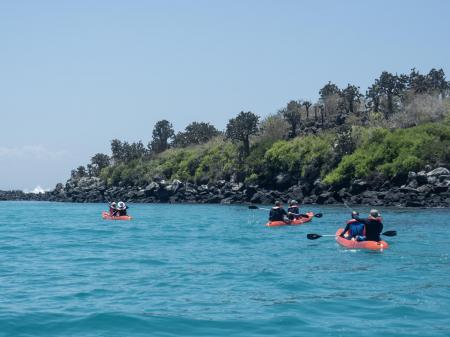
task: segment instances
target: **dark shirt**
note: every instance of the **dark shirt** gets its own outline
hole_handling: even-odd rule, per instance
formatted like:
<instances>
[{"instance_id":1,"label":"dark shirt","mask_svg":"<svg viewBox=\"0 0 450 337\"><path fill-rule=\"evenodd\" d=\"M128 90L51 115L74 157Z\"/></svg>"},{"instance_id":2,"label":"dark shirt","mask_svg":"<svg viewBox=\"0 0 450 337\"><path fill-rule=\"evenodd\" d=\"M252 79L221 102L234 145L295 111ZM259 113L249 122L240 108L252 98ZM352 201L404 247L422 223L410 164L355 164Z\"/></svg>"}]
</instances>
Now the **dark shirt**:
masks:
<instances>
[{"instance_id":1,"label":"dark shirt","mask_svg":"<svg viewBox=\"0 0 450 337\"><path fill-rule=\"evenodd\" d=\"M288 213L299 214L299 210L300 211L298 206L291 206L293 207L289 207L287 211Z\"/></svg>"},{"instance_id":2,"label":"dark shirt","mask_svg":"<svg viewBox=\"0 0 450 337\"><path fill-rule=\"evenodd\" d=\"M125 216L127 215L127 211L128 207L127 205L125 209L119 209L118 212L118 216Z\"/></svg>"},{"instance_id":3,"label":"dark shirt","mask_svg":"<svg viewBox=\"0 0 450 337\"><path fill-rule=\"evenodd\" d=\"M272 221L284 221L284 217L287 216L287 212L282 208L278 207L273 207L270 211L269 216L269 220Z\"/></svg>"},{"instance_id":4,"label":"dark shirt","mask_svg":"<svg viewBox=\"0 0 450 337\"><path fill-rule=\"evenodd\" d=\"M380 235L383 229L383 225L380 218L375 218L371 217L367 218L360 218L356 216L353 216L353 219L365 225L365 232L366 240L369 241L381 241Z\"/></svg>"},{"instance_id":5,"label":"dark shirt","mask_svg":"<svg viewBox=\"0 0 450 337\"><path fill-rule=\"evenodd\" d=\"M289 219L292 220L299 217L295 215L299 215L300 211L298 206L292 206L287 209Z\"/></svg>"}]
</instances>

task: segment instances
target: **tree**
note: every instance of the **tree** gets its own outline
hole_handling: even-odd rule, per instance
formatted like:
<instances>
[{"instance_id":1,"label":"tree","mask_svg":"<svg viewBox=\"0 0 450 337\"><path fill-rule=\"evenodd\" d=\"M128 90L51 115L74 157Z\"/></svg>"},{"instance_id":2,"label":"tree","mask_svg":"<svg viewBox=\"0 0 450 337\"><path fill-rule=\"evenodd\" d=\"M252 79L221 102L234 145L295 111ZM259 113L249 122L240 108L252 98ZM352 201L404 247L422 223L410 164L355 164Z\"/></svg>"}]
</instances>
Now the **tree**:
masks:
<instances>
[{"instance_id":1,"label":"tree","mask_svg":"<svg viewBox=\"0 0 450 337\"><path fill-rule=\"evenodd\" d=\"M79 166L76 170L72 170L71 173L71 178L74 179L79 179L83 177L87 176L86 168L83 166Z\"/></svg>"},{"instance_id":2,"label":"tree","mask_svg":"<svg viewBox=\"0 0 450 337\"><path fill-rule=\"evenodd\" d=\"M147 151L141 140L138 142L134 142L130 144L128 142L124 142L123 145L123 161L127 162L133 160L140 159L146 155Z\"/></svg>"},{"instance_id":3,"label":"tree","mask_svg":"<svg viewBox=\"0 0 450 337\"><path fill-rule=\"evenodd\" d=\"M385 119L394 114L395 110L395 103L394 101L396 97L400 98L406 88L406 85L408 80L407 76L403 75L394 75L388 72L384 71L380 76L380 78L375 80L375 83L380 93L386 97L387 103L387 111L384 111Z\"/></svg>"},{"instance_id":4,"label":"tree","mask_svg":"<svg viewBox=\"0 0 450 337\"><path fill-rule=\"evenodd\" d=\"M326 98L335 94L340 94L340 91L338 87L334 84L329 81L323 88L319 90L319 94L322 101L324 101Z\"/></svg>"},{"instance_id":5,"label":"tree","mask_svg":"<svg viewBox=\"0 0 450 337\"><path fill-rule=\"evenodd\" d=\"M373 110L371 111L378 112L380 108L381 92L378 85L377 84L373 84L366 92L366 96L368 104L368 107Z\"/></svg>"},{"instance_id":6,"label":"tree","mask_svg":"<svg viewBox=\"0 0 450 337\"><path fill-rule=\"evenodd\" d=\"M221 133L212 125L208 123L200 122L193 122L186 127L184 132L179 132L175 137L173 142L174 146L181 147L185 147L189 145L192 145L205 143L214 137Z\"/></svg>"},{"instance_id":7,"label":"tree","mask_svg":"<svg viewBox=\"0 0 450 337\"><path fill-rule=\"evenodd\" d=\"M169 140L173 138L175 134L172 125L169 121L165 120L159 120L155 125L152 134L152 140L149 146L152 152L157 153L161 153L169 148Z\"/></svg>"},{"instance_id":8,"label":"tree","mask_svg":"<svg viewBox=\"0 0 450 337\"><path fill-rule=\"evenodd\" d=\"M440 94L443 100L446 96L447 92L449 88L449 82L446 81L445 76L443 69L436 70L434 67L426 76L428 85L429 88L431 93L436 93Z\"/></svg>"},{"instance_id":9,"label":"tree","mask_svg":"<svg viewBox=\"0 0 450 337\"><path fill-rule=\"evenodd\" d=\"M147 151L141 141L137 142L130 143L126 142L122 142L114 138L111 142L112 159L114 163L122 163L130 161L141 158L147 155Z\"/></svg>"},{"instance_id":10,"label":"tree","mask_svg":"<svg viewBox=\"0 0 450 337\"><path fill-rule=\"evenodd\" d=\"M241 141L243 144L243 151L245 156L248 156L250 152L250 144L249 142L250 136L256 134L258 131L258 126L259 118L260 117L249 111L247 112L241 111L237 117L230 119L227 125L226 130L226 137L234 141Z\"/></svg>"},{"instance_id":11,"label":"tree","mask_svg":"<svg viewBox=\"0 0 450 337\"><path fill-rule=\"evenodd\" d=\"M414 68L412 68L410 73L407 84L409 89L410 89L415 93L420 93L418 94L426 93L430 88L427 80L427 76L421 74Z\"/></svg>"},{"instance_id":12,"label":"tree","mask_svg":"<svg viewBox=\"0 0 450 337\"><path fill-rule=\"evenodd\" d=\"M319 92L320 98L320 102L323 107L321 111L322 119L322 124L324 124L324 117L327 116L329 117L338 113L341 108L342 104L341 93L340 89L334 83L328 82Z\"/></svg>"},{"instance_id":13,"label":"tree","mask_svg":"<svg viewBox=\"0 0 450 337\"><path fill-rule=\"evenodd\" d=\"M301 103L296 101L291 101L287 104L286 108L284 108L280 111L285 120L289 123L290 127L291 127L290 138L293 138L297 136L297 129L299 126L301 122Z\"/></svg>"},{"instance_id":14,"label":"tree","mask_svg":"<svg viewBox=\"0 0 450 337\"><path fill-rule=\"evenodd\" d=\"M114 162L115 163L122 162L123 160L123 146L121 141L117 139L113 139L112 141L111 139L111 147L112 159Z\"/></svg>"},{"instance_id":15,"label":"tree","mask_svg":"<svg viewBox=\"0 0 450 337\"><path fill-rule=\"evenodd\" d=\"M108 155L100 153L96 153L91 159L91 163L88 166L88 172L90 176L99 176L100 173L102 169L108 167L110 164L110 159Z\"/></svg>"},{"instance_id":16,"label":"tree","mask_svg":"<svg viewBox=\"0 0 450 337\"><path fill-rule=\"evenodd\" d=\"M309 110L312 104L313 103L307 100L305 101L303 101L302 105L305 107L306 111L306 118L308 121L309 117Z\"/></svg>"},{"instance_id":17,"label":"tree","mask_svg":"<svg viewBox=\"0 0 450 337\"><path fill-rule=\"evenodd\" d=\"M353 113L355 109L354 108L355 104L359 102L362 96L360 92L358 87L354 85L348 84L346 88L341 91L341 95L343 102L344 107L347 113L349 113L347 112Z\"/></svg>"}]
</instances>

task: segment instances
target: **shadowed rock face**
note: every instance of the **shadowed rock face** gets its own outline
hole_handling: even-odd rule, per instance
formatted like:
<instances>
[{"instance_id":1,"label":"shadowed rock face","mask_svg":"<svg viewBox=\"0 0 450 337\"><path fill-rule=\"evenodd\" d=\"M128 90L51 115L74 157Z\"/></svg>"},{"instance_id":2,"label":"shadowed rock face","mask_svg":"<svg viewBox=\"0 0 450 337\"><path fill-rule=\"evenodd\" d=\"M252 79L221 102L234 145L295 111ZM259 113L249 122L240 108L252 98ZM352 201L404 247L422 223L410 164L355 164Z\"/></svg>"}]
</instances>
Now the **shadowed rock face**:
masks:
<instances>
[{"instance_id":1,"label":"shadowed rock face","mask_svg":"<svg viewBox=\"0 0 450 337\"><path fill-rule=\"evenodd\" d=\"M247 203L272 204L276 199L285 202L294 199L298 200L305 204L336 204L344 201L354 204L381 206L420 207L450 207L450 171L446 168L440 167L428 172L423 171L409 173L404 184L399 186L390 181L373 181L355 180L349 186L334 190L317 180L311 183L307 182L285 187L280 190L269 190L255 185L231 182L221 180L214 183L196 184L174 180L170 182L163 179L158 179L145 186L117 186L109 187L100 179L96 177L84 177L80 179L69 179L65 185L58 183L53 191L38 194L26 193L19 191L0 191L0 200L32 200L74 202L106 202L114 200L121 200L129 202L158 203L217 203L232 204ZM280 176L280 181L287 182L286 177Z\"/></svg>"}]
</instances>

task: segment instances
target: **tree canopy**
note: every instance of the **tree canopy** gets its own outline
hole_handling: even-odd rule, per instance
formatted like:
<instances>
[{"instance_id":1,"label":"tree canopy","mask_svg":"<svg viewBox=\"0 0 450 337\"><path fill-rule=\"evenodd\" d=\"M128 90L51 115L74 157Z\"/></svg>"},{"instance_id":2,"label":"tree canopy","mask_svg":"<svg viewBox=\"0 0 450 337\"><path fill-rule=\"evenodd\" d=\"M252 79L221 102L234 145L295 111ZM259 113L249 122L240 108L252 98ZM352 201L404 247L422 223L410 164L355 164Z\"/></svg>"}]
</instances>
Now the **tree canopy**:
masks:
<instances>
[{"instance_id":1,"label":"tree canopy","mask_svg":"<svg viewBox=\"0 0 450 337\"><path fill-rule=\"evenodd\" d=\"M230 119L227 125L226 130L226 137L234 141L241 141L243 144L243 152L246 157L250 152L250 136L256 134L258 131L258 126L259 118L260 117L249 111L247 112L241 111L237 117Z\"/></svg>"},{"instance_id":2,"label":"tree canopy","mask_svg":"<svg viewBox=\"0 0 450 337\"><path fill-rule=\"evenodd\" d=\"M149 147L153 153L160 153L166 150L170 147L170 140L175 136L174 130L172 125L169 121L165 120L159 120L155 125L152 134L152 140Z\"/></svg>"}]
</instances>

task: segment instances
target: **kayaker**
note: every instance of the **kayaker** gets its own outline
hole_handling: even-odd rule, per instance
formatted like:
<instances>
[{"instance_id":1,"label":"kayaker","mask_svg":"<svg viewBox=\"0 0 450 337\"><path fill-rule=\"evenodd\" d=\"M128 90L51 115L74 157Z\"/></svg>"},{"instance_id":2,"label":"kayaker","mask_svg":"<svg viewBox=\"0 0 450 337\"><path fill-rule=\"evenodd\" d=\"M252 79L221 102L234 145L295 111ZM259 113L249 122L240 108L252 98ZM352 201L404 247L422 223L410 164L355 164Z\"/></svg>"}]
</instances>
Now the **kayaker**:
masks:
<instances>
[{"instance_id":1,"label":"kayaker","mask_svg":"<svg viewBox=\"0 0 450 337\"><path fill-rule=\"evenodd\" d=\"M275 205L270 211L269 216L269 221L283 221L288 223L290 222L286 211L283 207L283 206L282 202L276 200Z\"/></svg>"},{"instance_id":2,"label":"kayaker","mask_svg":"<svg viewBox=\"0 0 450 337\"><path fill-rule=\"evenodd\" d=\"M358 217L359 213L355 211L353 211L351 215L352 219L347 221L346 227L344 229L340 235L340 236L349 240L355 239L358 241L363 241L366 239L365 236L365 225L361 222L357 221L354 217ZM348 235L344 235L347 233L348 231Z\"/></svg>"},{"instance_id":3,"label":"kayaker","mask_svg":"<svg viewBox=\"0 0 450 337\"><path fill-rule=\"evenodd\" d=\"M298 202L295 200L291 200L290 205L287 210L288 216L289 219L292 220L296 219L300 217L300 211Z\"/></svg>"},{"instance_id":4,"label":"kayaker","mask_svg":"<svg viewBox=\"0 0 450 337\"><path fill-rule=\"evenodd\" d=\"M119 201L117 205L118 213L119 216L125 216L127 215L127 211L128 207L123 201Z\"/></svg>"},{"instance_id":5,"label":"kayaker","mask_svg":"<svg viewBox=\"0 0 450 337\"><path fill-rule=\"evenodd\" d=\"M118 212L116 202L112 201L114 202L111 202L109 208L109 212L111 216L116 216Z\"/></svg>"},{"instance_id":6,"label":"kayaker","mask_svg":"<svg viewBox=\"0 0 450 337\"><path fill-rule=\"evenodd\" d=\"M352 214L352 218L357 221L365 225L365 236L367 241L381 241L380 235L383 229L382 219L377 209L371 209L369 218L361 218L357 215Z\"/></svg>"}]
</instances>

